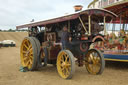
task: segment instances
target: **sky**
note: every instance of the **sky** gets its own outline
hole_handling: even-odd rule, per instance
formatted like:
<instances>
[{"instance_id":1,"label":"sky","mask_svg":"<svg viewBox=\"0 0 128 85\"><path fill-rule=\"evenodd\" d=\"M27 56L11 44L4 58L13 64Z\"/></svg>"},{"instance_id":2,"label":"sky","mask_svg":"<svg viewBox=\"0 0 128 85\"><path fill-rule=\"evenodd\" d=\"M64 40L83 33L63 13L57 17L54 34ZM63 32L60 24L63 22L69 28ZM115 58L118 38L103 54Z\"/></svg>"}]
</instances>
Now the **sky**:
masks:
<instances>
[{"instance_id":1,"label":"sky","mask_svg":"<svg viewBox=\"0 0 128 85\"><path fill-rule=\"evenodd\" d=\"M73 6L76 5L82 5L84 10L85 9L86 9L88 5L91 1L94 1L92 0L0 0L0 29L5 30L7 30L11 28L12 29L16 29L17 24L18 25L27 24L25 23L30 23L30 22L33 18L35 22L38 21L40 21L49 19L65 15L66 14L74 13L74 10Z\"/></svg>"}]
</instances>

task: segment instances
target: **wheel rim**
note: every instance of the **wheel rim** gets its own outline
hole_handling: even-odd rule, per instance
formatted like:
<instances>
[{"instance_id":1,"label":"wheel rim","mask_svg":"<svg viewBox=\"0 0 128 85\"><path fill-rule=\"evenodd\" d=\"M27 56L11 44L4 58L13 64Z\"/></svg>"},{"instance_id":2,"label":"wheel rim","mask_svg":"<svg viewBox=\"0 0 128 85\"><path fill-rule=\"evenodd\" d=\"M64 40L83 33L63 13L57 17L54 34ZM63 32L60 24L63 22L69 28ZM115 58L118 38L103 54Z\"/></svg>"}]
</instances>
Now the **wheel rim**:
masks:
<instances>
[{"instance_id":1,"label":"wheel rim","mask_svg":"<svg viewBox=\"0 0 128 85\"><path fill-rule=\"evenodd\" d=\"M31 69L32 68L33 58L33 50L31 42L27 39L24 39L21 46L21 62L23 66L29 68L27 69Z\"/></svg>"},{"instance_id":2,"label":"wheel rim","mask_svg":"<svg viewBox=\"0 0 128 85\"><path fill-rule=\"evenodd\" d=\"M57 66L58 72L62 78L68 78L70 76L71 70L71 61L69 56L66 52L62 51L63 52L59 53L57 60Z\"/></svg>"},{"instance_id":3,"label":"wheel rim","mask_svg":"<svg viewBox=\"0 0 128 85\"><path fill-rule=\"evenodd\" d=\"M87 69L89 73L94 74L98 74L100 72L101 68L101 58L100 54L96 51L94 50L90 50L92 51L88 51L86 58L86 64L85 64Z\"/></svg>"}]
</instances>

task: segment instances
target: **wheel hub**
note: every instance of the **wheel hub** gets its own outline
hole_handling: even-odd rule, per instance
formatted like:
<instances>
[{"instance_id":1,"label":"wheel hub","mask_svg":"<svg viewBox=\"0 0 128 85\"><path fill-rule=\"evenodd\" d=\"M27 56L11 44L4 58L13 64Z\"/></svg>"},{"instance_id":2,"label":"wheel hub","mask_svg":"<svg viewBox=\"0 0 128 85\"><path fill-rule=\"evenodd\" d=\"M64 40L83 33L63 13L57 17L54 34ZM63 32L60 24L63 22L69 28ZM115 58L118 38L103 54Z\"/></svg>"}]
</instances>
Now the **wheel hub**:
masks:
<instances>
[{"instance_id":1,"label":"wheel hub","mask_svg":"<svg viewBox=\"0 0 128 85\"><path fill-rule=\"evenodd\" d=\"M65 62L63 62L62 65L62 67L67 68L71 65Z\"/></svg>"}]
</instances>

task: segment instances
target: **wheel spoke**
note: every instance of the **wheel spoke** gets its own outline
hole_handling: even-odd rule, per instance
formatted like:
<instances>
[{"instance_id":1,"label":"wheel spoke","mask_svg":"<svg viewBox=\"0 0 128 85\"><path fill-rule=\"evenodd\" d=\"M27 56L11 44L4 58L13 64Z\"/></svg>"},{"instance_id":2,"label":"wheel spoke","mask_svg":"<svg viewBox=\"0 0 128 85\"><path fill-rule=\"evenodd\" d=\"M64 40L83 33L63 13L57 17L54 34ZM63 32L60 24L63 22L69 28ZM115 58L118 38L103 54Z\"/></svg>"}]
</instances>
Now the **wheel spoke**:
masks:
<instances>
[{"instance_id":1,"label":"wheel spoke","mask_svg":"<svg viewBox=\"0 0 128 85\"><path fill-rule=\"evenodd\" d=\"M30 46L30 43L28 39L26 42L27 46Z\"/></svg>"},{"instance_id":2,"label":"wheel spoke","mask_svg":"<svg viewBox=\"0 0 128 85\"><path fill-rule=\"evenodd\" d=\"M32 52L34 50L31 48L30 47L29 52Z\"/></svg>"},{"instance_id":3,"label":"wheel spoke","mask_svg":"<svg viewBox=\"0 0 128 85\"><path fill-rule=\"evenodd\" d=\"M95 64L99 67L101 67L101 63L99 63Z\"/></svg>"},{"instance_id":4,"label":"wheel spoke","mask_svg":"<svg viewBox=\"0 0 128 85\"><path fill-rule=\"evenodd\" d=\"M32 66L32 64L29 64L28 66L29 70Z\"/></svg>"},{"instance_id":5,"label":"wheel spoke","mask_svg":"<svg viewBox=\"0 0 128 85\"><path fill-rule=\"evenodd\" d=\"M96 68L94 63L93 65L92 63L92 70L91 68L92 74L96 74L95 69Z\"/></svg>"},{"instance_id":6,"label":"wheel spoke","mask_svg":"<svg viewBox=\"0 0 128 85\"><path fill-rule=\"evenodd\" d=\"M22 54L25 56L23 57L28 57L27 53Z\"/></svg>"},{"instance_id":7,"label":"wheel spoke","mask_svg":"<svg viewBox=\"0 0 128 85\"><path fill-rule=\"evenodd\" d=\"M30 45L28 50L30 50L32 47L32 45Z\"/></svg>"},{"instance_id":8,"label":"wheel spoke","mask_svg":"<svg viewBox=\"0 0 128 85\"><path fill-rule=\"evenodd\" d=\"M28 67L30 63L29 61L29 59L26 64Z\"/></svg>"},{"instance_id":9,"label":"wheel spoke","mask_svg":"<svg viewBox=\"0 0 128 85\"><path fill-rule=\"evenodd\" d=\"M67 55L66 57L65 55L65 63L69 62L67 61L68 59Z\"/></svg>"},{"instance_id":10,"label":"wheel spoke","mask_svg":"<svg viewBox=\"0 0 128 85\"><path fill-rule=\"evenodd\" d=\"M64 67L63 74L65 77L66 75L66 69Z\"/></svg>"},{"instance_id":11,"label":"wheel spoke","mask_svg":"<svg viewBox=\"0 0 128 85\"><path fill-rule=\"evenodd\" d=\"M28 51L28 48L26 44L24 44L24 46Z\"/></svg>"},{"instance_id":12,"label":"wheel spoke","mask_svg":"<svg viewBox=\"0 0 128 85\"><path fill-rule=\"evenodd\" d=\"M21 51L25 54L28 52L25 51Z\"/></svg>"},{"instance_id":13,"label":"wheel spoke","mask_svg":"<svg viewBox=\"0 0 128 85\"><path fill-rule=\"evenodd\" d=\"M62 72L63 72L65 68L62 66L61 68Z\"/></svg>"},{"instance_id":14,"label":"wheel spoke","mask_svg":"<svg viewBox=\"0 0 128 85\"><path fill-rule=\"evenodd\" d=\"M60 61L64 62L64 57L62 56Z\"/></svg>"},{"instance_id":15,"label":"wheel spoke","mask_svg":"<svg viewBox=\"0 0 128 85\"><path fill-rule=\"evenodd\" d=\"M93 54L90 54L90 58L92 61L94 57Z\"/></svg>"},{"instance_id":16,"label":"wheel spoke","mask_svg":"<svg viewBox=\"0 0 128 85\"><path fill-rule=\"evenodd\" d=\"M28 56L32 59L33 59L33 56L32 55Z\"/></svg>"},{"instance_id":17,"label":"wheel spoke","mask_svg":"<svg viewBox=\"0 0 128 85\"><path fill-rule=\"evenodd\" d=\"M100 57L97 57L96 60L97 63L101 62L100 61Z\"/></svg>"},{"instance_id":18,"label":"wheel spoke","mask_svg":"<svg viewBox=\"0 0 128 85\"><path fill-rule=\"evenodd\" d=\"M70 64L66 64L67 67L70 67L72 65Z\"/></svg>"},{"instance_id":19,"label":"wheel spoke","mask_svg":"<svg viewBox=\"0 0 128 85\"><path fill-rule=\"evenodd\" d=\"M66 70L66 75L69 75L69 71L67 67Z\"/></svg>"},{"instance_id":20,"label":"wheel spoke","mask_svg":"<svg viewBox=\"0 0 128 85\"><path fill-rule=\"evenodd\" d=\"M90 58L92 62L93 61L94 64L95 62L95 60L93 54L90 54Z\"/></svg>"},{"instance_id":21,"label":"wheel spoke","mask_svg":"<svg viewBox=\"0 0 128 85\"><path fill-rule=\"evenodd\" d=\"M24 57L24 59L23 57L24 61L28 60L28 57Z\"/></svg>"},{"instance_id":22,"label":"wheel spoke","mask_svg":"<svg viewBox=\"0 0 128 85\"><path fill-rule=\"evenodd\" d=\"M96 65L93 65L95 69L93 70L95 74L100 70L100 67Z\"/></svg>"},{"instance_id":23,"label":"wheel spoke","mask_svg":"<svg viewBox=\"0 0 128 85\"><path fill-rule=\"evenodd\" d=\"M93 70L92 72L93 67L94 66L90 64L88 65L88 69L92 74Z\"/></svg>"},{"instance_id":24,"label":"wheel spoke","mask_svg":"<svg viewBox=\"0 0 128 85\"><path fill-rule=\"evenodd\" d=\"M30 64L32 64L32 60L30 58L29 60Z\"/></svg>"}]
</instances>

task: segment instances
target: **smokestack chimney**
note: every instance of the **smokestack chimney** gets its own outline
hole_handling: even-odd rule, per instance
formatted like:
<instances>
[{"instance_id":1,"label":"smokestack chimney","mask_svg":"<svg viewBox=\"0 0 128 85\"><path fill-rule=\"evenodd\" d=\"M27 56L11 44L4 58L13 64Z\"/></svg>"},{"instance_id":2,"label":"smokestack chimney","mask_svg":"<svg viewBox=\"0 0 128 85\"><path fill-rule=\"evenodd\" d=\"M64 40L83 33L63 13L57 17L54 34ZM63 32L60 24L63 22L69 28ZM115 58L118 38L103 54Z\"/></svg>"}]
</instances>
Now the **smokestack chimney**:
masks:
<instances>
[{"instance_id":1,"label":"smokestack chimney","mask_svg":"<svg viewBox=\"0 0 128 85\"><path fill-rule=\"evenodd\" d=\"M76 5L74 6L75 12L81 11L83 7L82 5Z\"/></svg>"}]
</instances>

